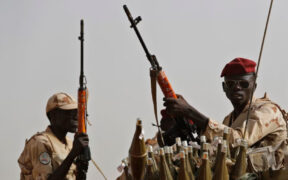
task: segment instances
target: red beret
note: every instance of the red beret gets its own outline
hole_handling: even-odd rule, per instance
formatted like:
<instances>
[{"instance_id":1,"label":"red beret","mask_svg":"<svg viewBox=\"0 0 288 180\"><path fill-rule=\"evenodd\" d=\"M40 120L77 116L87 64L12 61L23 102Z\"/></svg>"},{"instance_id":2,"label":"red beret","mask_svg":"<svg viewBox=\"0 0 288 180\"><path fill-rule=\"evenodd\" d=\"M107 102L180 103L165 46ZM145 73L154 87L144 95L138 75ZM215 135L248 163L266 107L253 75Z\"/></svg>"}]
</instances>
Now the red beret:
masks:
<instances>
[{"instance_id":1,"label":"red beret","mask_svg":"<svg viewBox=\"0 0 288 180\"><path fill-rule=\"evenodd\" d=\"M242 58L236 58L227 64L226 65L222 71L221 76L221 77L226 76L240 75L249 73L254 72L255 72L255 68L256 64L254 61L248 59Z\"/></svg>"}]
</instances>

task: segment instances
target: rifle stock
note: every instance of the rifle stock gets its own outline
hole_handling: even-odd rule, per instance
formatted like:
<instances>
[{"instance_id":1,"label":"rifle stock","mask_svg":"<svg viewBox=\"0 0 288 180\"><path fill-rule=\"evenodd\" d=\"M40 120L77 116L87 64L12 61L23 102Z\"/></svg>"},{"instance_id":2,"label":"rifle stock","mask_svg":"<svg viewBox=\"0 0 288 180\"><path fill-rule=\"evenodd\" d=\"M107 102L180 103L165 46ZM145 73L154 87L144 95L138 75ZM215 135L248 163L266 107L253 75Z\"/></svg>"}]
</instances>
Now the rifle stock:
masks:
<instances>
[{"instance_id":1,"label":"rifle stock","mask_svg":"<svg viewBox=\"0 0 288 180\"><path fill-rule=\"evenodd\" d=\"M78 133L85 133L87 132L86 125L86 89L83 89L79 88L78 93Z\"/></svg>"},{"instance_id":2,"label":"rifle stock","mask_svg":"<svg viewBox=\"0 0 288 180\"><path fill-rule=\"evenodd\" d=\"M177 99L177 97L167 77L163 70L159 71L157 78L157 81L165 97L172 97L176 99Z\"/></svg>"}]
</instances>

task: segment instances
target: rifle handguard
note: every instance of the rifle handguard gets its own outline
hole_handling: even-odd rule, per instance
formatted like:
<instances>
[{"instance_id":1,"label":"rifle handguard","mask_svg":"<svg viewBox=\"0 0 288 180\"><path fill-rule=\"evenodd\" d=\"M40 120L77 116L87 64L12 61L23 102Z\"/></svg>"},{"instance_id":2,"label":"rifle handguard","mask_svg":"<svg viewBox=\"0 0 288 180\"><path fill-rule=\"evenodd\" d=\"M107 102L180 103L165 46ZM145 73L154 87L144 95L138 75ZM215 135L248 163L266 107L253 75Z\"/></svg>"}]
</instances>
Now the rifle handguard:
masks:
<instances>
[{"instance_id":1,"label":"rifle handguard","mask_svg":"<svg viewBox=\"0 0 288 180\"><path fill-rule=\"evenodd\" d=\"M165 97L172 97L176 99L177 99L177 97L165 73L161 69L161 72L160 70L157 76L157 81Z\"/></svg>"},{"instance_id":2,"label":"rifle handguard","mask_svg":"<svg viewBox=\"0 0 288 180\"><path fill-rule=\"evenodd\" d=\"M78 133L86 133L86 90L83 90L79 89L78 92Z\"/></svg>"}]
</instances>

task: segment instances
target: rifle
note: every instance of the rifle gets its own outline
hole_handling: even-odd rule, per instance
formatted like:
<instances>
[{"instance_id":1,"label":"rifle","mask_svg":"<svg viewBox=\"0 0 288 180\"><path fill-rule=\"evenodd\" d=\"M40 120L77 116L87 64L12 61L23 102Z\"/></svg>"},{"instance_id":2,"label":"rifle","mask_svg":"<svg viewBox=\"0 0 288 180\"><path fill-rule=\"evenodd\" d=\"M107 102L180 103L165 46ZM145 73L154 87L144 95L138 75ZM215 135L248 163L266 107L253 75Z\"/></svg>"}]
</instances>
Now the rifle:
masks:
<instances>
[{"instance_id":1,"label":"rifle","mask_svg":"<svg viewBox=\"0 0 288 180\"><path fill-rule=\"evenodd\" d=\"M80 86L78 90L78 132L76 133L87 133L87 95L86 78L84 74L84 26L84 22L85 21L81 20L80 25L81 26L79 39L81 43L81 47L80 74L79 82ZM91 155L89 146L85 148L84 147L82 154L78 156L76 161L77 169L77 175L76 180L82 179L86 180L86 174L88 170L88 162L91 158Z\"/></svg>"},{"instance_id":2,"label":"rifle","mask_svg":"<svg viewBox=\"0 0 288 180\"><path fill-rule=\"evenodd\" d=\"M147 48L137 27L137 24L143 19L139 16L134 19L131 14L127 6L123 5L124 10L131 24L130 27L133 28L145 52L147 58L151 65L150 72L151 82L152 100L153 98L154 112L155 116L157 125L158 126L158 130L161 136L162 144L165 145L160 128L158 120L157 111L156 90L156 81L157 81L165 97L173 98L177 99L177 97L166 75L159 64L157 59L155 55L150 54L150 53ZM194 124L192 120L186 121L188 120L184 120L184 122L182 122L186 128L191 130L190 132L192 133L194 131L195 127L191 128ZM191 135L190 139L195 139ZM175 118L178 119L180 118Z\"/></svg>"}]
</instances>

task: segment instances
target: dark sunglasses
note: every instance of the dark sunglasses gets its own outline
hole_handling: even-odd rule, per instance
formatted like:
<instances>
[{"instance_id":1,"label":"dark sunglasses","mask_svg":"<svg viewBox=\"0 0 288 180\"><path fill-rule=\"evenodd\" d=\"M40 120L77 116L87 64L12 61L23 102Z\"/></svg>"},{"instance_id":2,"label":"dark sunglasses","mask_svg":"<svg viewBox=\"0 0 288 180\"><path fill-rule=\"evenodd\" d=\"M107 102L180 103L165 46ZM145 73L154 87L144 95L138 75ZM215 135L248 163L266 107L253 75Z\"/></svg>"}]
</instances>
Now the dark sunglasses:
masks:
<instances>
[{"instance_id":1,"label":"dark sunglasses","mask_svg":"<svg viewBox=\"0 0 288 180\"><path fill-rule=\"evenodd\" d=\"M227 80L223 82L226 84L227 88L232 89L236 86L237 83L242 89L244 89L248 88L250 84L249 81L243 80Z\"/></svg>"}]
</instances>

